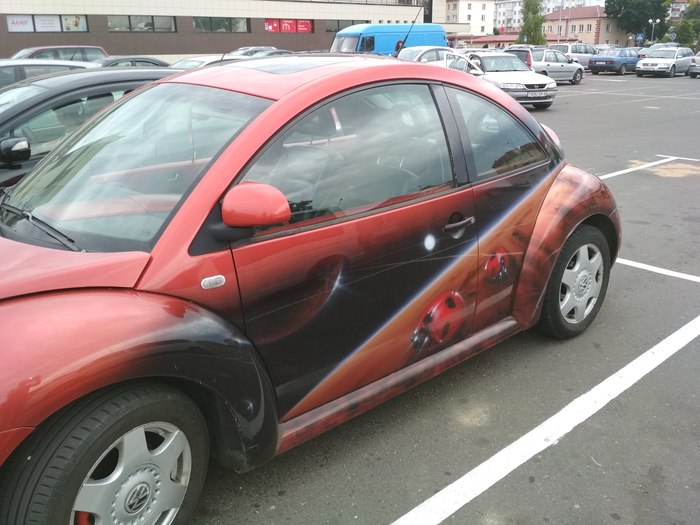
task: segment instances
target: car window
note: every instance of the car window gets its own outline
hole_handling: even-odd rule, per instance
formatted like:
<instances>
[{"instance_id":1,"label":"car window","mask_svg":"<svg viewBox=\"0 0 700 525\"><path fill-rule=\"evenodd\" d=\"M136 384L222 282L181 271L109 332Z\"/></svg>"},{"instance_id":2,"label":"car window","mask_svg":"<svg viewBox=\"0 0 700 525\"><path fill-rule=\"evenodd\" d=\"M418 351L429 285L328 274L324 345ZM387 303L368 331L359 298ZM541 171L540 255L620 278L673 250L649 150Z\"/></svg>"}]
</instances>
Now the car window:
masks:
<instances>
[{"instance_id":1,"label":"car window","mask_svg":"<svg viewBox=\"0 0 700 525\"><path fill-rule=\"evenodd\" d=\"M38 51L33 54L32 54L31 58L40 59L53 59L57 58L55 51L56 50L51 49L47 50Z\"/></svg>"},{"instance_id":2,"label":"car window","mask_svg":"<svg viewBox=\"0 0 700 525\"><path fill-rule=\"evenodd\" d=\"M476 179L481 180L511 172L546 160L546 154L534 137L513 117L503 109L479 97L469 93L450 88L451 97L456 101L458 117L462 117L467 136L463 138L465 150L473 162L476 172Z\"/></svg>"},{"instance_id":3,"label":"car window","mask_svg":"<svg viewBox=\"0 0 700 525\"><path fill-rule=\"evenodd\" d=\"M80 48L59 48L56 50L58 54L58 58L64 60L83 60L83 56Z\"/></svg>"},{"instance_id":4,"label":"car window","mask_svg":"<svg viewBox=\"0 0 700 525\"><path fill-rule=\"evenodd\" d=\"M556 62L557 60L556 56L554 52L554 51L549 50L551 51L547 51L545 55L545 61L550 62Z\"/></svg>"},{"instance_id":5,"label":"car window","mask_svg":"<svg viewBox=\"0 0 700 525\"><path fill-rule=\"evenodd\" d=\"M19 123L11 133L16 136L23 136L29 139L32 155L44 154L53 149L60 141L71 133L82 123L101 109L116 99L112 92L96 96L79 98L68 103L45 111L24 122ZM115 96L119 97L124 92L118 92Z\"/></svg>"},{"instance_id":6,"label":"car window","mask_svg":"<svg viewBox=\"0 0 700 525\"><path fill-rule=\"evenodd\" d=\"M555 61L559 62L560 63L566 63L568 64L570 62L568 57L562 53L557 51L553 51L555 57Z\"/></svg>"},{"instance_id":7,"label":"car window","mask_svg":"<svg viewBox=\"0 0 700 525\"><path fill-rule=\"evenodd\" d=\"M538 61L542 61L545 53L545 50L541 49L538 50L533 50L532 53L531 51L533 60ZM527 57L526 53L524 56Z\"/></svg>"},{"instance_id":8,"label":"car window","mask_svg":"<svg viewBox=\"0 0 700 525\"><path fill-rule=\"evenodd\" d=\"M334 218L379 208L452 187L453 177L448 149L442 125L428 86L422 85L396 85L376 87L347 95L326 104L301 119L274 141L246 172L242 180L271 184L284 193L290 204L293 223Z\"/></svg>"},{"instance_id":9,"label":"car window","mask_svg":"<svg viewBox=\"0 0 700 525\"><path fill-rule=\"evenodd\" d=\"M16 76L15 70L15 66L5 66L0 68L0 88L11 84L19 80Z\"/></svg>"},{"instance_id":10,"label":"car window","mask_svg":"<svg viewBox=\"0 0 700 525\"><path fill-rule=\"evenodd\" d=\"M26 65L28 66L23 66L25 78L30 78L46 74L69 70L71 66L59 65Z\"/></svg>"},{"instance_id":11,"label":"car window","mask_svg":"<svg viewBox=\"0 0 700 525\"><path fill-rule=\"evenodd\" d=\"M94 48L83 48L83 52L87 61L91 61L98 60L106 56L100 49Z\"/></svg>"}]
</instances>

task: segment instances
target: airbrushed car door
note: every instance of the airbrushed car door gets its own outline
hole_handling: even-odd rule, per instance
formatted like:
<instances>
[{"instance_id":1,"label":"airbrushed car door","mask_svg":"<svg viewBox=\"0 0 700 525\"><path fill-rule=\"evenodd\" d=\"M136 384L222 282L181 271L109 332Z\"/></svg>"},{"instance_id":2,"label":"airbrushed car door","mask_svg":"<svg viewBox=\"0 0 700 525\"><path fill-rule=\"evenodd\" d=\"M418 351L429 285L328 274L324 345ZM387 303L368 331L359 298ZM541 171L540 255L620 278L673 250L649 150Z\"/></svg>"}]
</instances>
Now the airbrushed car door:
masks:
<instances>
[{"instance_id":1,"label":"airbrushed car door","mask_svg":"<svg viewBox=\"0 0 700 525\"><path fill-rule=\"evenodd\" d=\"M263 182L277 187L286 195L292 211L291 223L256 233L252 241L232 248L242 300L246 335L261 352L277 390L280 415L286 420L368 384L448 346L468 335L475 306L476 248L473 195L468 185L457 189L446 133L429 85L401 84L368 88L345 95L314 109L280 133L247 169L240 182Z\"/></svg>"},{"instance_id":2,"label":"airbrushed car door","mask_svg":"<svg viewBox=\"0 0 700 525\"><path fill-rule=\"evenodd\" d=\"M510 113L486 100L468 92L450 89L449 96L457 117L461 116L460 128L474 191L479 242L479 272L477 306L473 326L476 331L491 325L511 315L515 288L538 213L549 186L547 182L553 168L552 160L530 131Z\"/></svg>"}]
</instances>

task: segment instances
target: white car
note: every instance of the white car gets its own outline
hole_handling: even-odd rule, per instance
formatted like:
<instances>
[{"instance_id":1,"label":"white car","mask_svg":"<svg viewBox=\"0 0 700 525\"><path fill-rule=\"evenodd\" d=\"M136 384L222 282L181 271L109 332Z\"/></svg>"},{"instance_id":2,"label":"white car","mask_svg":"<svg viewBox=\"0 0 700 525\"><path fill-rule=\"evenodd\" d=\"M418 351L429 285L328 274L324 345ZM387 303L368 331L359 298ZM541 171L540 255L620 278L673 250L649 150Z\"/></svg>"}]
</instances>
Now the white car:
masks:
<instances>
[{"instance_id":1,"label":"white car","mask_svg":"<svg viewBox=\"0 0 700 525\"><path fill-rule=\"evenodd\" d=\"M661 75L672 77L679 73L689 74L689 69L694 57L693 51L689 48L685 47L666 47L653 50L649 55L638 62L636 68L636 75L641 78L644 74Z\"/></svg>"},{"instance_id":2,"label":"white car","mask_svg":"<svg viewBox=\"0 0 700 525\"><path fill-rule=\"evenodd\" d=\"M696 78L700 72L700 51L695 55L695 56L691 58L691 63L689 69L689 76L692 78Z\"/></svg>"},{"instance_id":3,"label":"white car","mask_svg":"<svg viewBox=\"0 0 700 525\"><path fill-rule=\"evenodd\" d=\"M477 75L482 75L483 71L472 61L456 52L454 48L439 46L414 46L403 48L396 57L401 60L412 61L423 63L430 65L445 67Z\"/></svg>"},{"instance_id":4,"label":"white car","mask_svg":"<svg viewBox=\"0 0 700 525\"><path fill-rule=\"evenodd\" d=\"M521 59L512 54L504 52L473 52L466 56L484 72L481 78L494 84L510 95L522 105L531 105L537 109L545 109L551 106L557 93L557 82L547 76L533 72Z\"/></svg>"}]
</instances>

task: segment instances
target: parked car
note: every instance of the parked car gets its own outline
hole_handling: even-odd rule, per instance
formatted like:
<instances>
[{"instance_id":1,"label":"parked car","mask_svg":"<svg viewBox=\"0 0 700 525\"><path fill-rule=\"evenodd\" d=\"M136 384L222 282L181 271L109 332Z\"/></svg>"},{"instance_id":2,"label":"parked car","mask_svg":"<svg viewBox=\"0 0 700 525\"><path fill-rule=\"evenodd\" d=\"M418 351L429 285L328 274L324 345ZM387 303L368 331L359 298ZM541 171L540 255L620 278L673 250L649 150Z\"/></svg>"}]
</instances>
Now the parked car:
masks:
<instances>
[{"instance_id":1,"label":"parked car","mask_svg":"<svg viewBox=\"0 0 700 525\"><path fill-rule=\"evenodd\" d=\"M100 109L132 90L146 83L175 73L171 69L163 68L148 69L144 68L105 69L97 67L87 70L73 71L32 78L15 83L0 90L0 187L13 184L28 172L54 148L59 142Z\"/></svg>"},{"instance_id":2,"label":"parked car","mask_svg":"<svg viewBox=\"0 0 700 525\"><path fill-rule=\"evenodd\" d=\"M167 67L171 64L163 60L154 57L140 56L111 56L95 61L102 67Z\"/></svg>"},{"instance_id":3,"label":"parked car","mask_svg":"<svg viewBox=\"0 0 700 525\"><path fill-rule=\"evenodd\" d=\"M0 88L11 84L18 81L57 72L99 67L97 63L93 62L68 61L49 59L0 59Z\"/></svg>"},{"instance_id":4,"label":"parked car","mask_svg":"<svg viewBox=\"0 0 700 525\"><path fill-rule=\"evenodd\" d=\"M416 46L412 47L404 48L399 52L397 59L404 60L445 67L468 73L479 75L483 75L483 71L479 67L466 57L461 55L454 49L449 47L435 46Z\"/></svg>"},{"instance_id":5,"label":"parked car","mask_svg":"<svg viewBox=\"0 0 700 525\"><path fill-rule=\"evenodd\" d=\"M534 72L519 58L509 53L488 51L484 52L469 53L465 55L485 73L480 77L495 85L510 95L522 105L531 105L537 109L546 109L552 105L557 93L557 82L546 76Z\"/></svg>"},{"instance_id":6,"label":"parked car","mask_svg":"<svg viewBox=\"0 0 700 525\"><path fill-rule=\"evenodd\" d=\"M582 65L558 51L542 47L508 47L505 51L519 57L522 60L535 72L549 77L558 82L569 82L572 84L579 84L583 78L584 72L584 68Z\"/></svg>"},{"instance_id":7,"label":"parked car","mask_svg":"<svg viewBox=\"0 0 700 525\"><path fill-rule=\"evenodd\" d=\"M615 48L591 58L589 64L589 68L593 75L597 75L601 72L613 72L619 75L623 75L628 71L635 72L638 61L641 59L636 51L628 48Z\"/></svg>"},{"instance_id":8,"label":"parked car","mask_svg":"<svg viewBox=\"0 0 700 525\"><path fill-rule=\"evenodd\" d=\"M587 69L588 69L590 58L598 54L597 50L591 45L580 43L562 43L558 44L551 44L547 47L554 49L563 53L570 58L574 59Z\"/></svg>"},{"instance_id":9,"label":"parked car","mask_svg":"<svg viewBox=\"0 0 700 525\"><path fill-rule=\"evenodd\" d=\"M105 49L99 46L79 45L73 45L61 46L57 45L55 46L40 46L25 48L17 52L9 58L11 59L28 58L53 59L87 61L92 61L104 58L109 56Z\"/></svg>"},{"instance_id":10,"label":"parked car","mask_svg":"<svg viewBox=\"0 0 700 525\"><path fill-rule=\"evenodd\" d=\"M638 55L639 53L640 58L644 58L648 57L651 51L662 48L675 47L680 47L679 43L675 42L667 42L665 43L659 42L653 44L648 47L645 47L638 50Z\"/></svg>"},{"instance_id":11,"label":"parked car","mask_svg":"<svg viewBox=\"0 0 700 525\"><path fill-rule=\"evenodd\" d=\"M695 55L695 56L691 58L691 63L688 70L688 73L691 78L697 78L698 74L700 71L700 51Z\"/></svg>"},{"instance_id":12,"label":"parked car","mask_svg":"<svg viewBox=\"0 0 700 525\"><path fill-rule=\"evenodd\" d=\"M678 73L689 74L689 68L694 56L692 49L685 47L672 47L667 48L659 48L652 50L647 58L642 59L637 63L636 72L637 76L641 78L644 74L659 75L673 77Z\"/></svg>"},{"instance_id":13,"label":"parked car","mask_svg":"<svg viewBox=\"0 0 700 525\"><path fill-rule=\"evenodd\" d=\"M506 94L480 79L448 69L374 57L293 55L197 69L158 82L125 97L88 122L0 200L0 360L0 523L96 523L188 523L204 480L209 456L241 472L252 468L533 325L561 339L581 334L599 313L620 243L620 219L612 194L598 177L568 164L554 134Z\"/></svg>"}]
</instances>

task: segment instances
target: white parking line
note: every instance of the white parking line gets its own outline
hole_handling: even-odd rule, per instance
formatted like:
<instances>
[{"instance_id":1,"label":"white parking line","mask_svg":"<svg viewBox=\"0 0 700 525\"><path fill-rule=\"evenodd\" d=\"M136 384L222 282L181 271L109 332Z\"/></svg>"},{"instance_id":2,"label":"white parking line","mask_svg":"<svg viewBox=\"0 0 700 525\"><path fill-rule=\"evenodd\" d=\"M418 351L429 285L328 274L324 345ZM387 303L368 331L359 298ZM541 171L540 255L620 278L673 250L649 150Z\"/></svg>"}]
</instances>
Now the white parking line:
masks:
<instances>
[{"instance_id":1,"label":"white parking line","mask_svg":"<svg viewBox=\"0 0 700 525\"><path fill-rule=\"evenodd\" d=\"M642 170L659 165L680 160L696 162L700 161L699 159L686 158L673 156L657 155L657 157L665 157L660 160L643 164L642 165L627 169L600 176L600 179L606 179L636 171Z\"/></svg>"},{"instance_id":2,"label":"white parking line","mask_svg":"<svg viewBox=\"0 0 700 525\"><path fill-rule=\"evenodd\" d=\"M625 265L638 268L668 276L674 277L691 281L692 282L700 283L700 276L696 276L692 275L665 269L620 258L618 258L615 262Z\"/></svg>"},{"instance_id":3,"label":"white parking line","mask_svg":"<svg viewBox=\"0 0 700 525\"><path fill-rule=\"evenodd\" d=\"M440 523L537 454L556 443L578 425L586 420L700 335L700 315L690 322L583 395L573 401L558 413L469 472L394 522L393 525L436 525Z\"/></svg>"}]
</instances>

